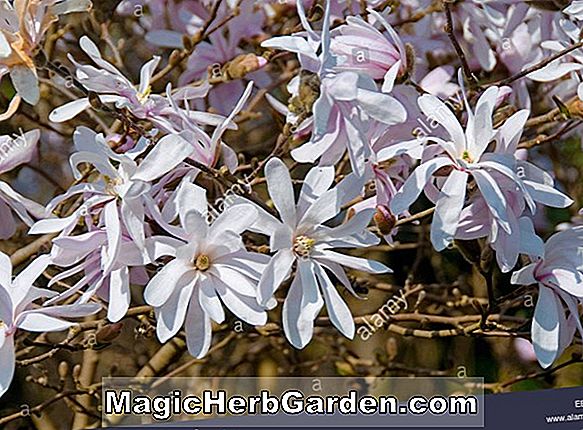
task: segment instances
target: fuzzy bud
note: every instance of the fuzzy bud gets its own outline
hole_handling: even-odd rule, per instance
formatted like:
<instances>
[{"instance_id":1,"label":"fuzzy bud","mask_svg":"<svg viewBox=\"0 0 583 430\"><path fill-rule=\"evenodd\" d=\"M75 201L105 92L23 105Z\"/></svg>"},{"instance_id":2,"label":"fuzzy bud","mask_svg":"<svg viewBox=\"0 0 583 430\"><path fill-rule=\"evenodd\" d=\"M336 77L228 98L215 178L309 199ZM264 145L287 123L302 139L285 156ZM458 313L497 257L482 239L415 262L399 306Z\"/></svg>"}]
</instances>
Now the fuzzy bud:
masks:
<instances>
[{"instance_id":1,"label":"fuzzy bud","mask_svg":"<svg viewBox=\"0 0 583 430\"><path fill-rule=\"evenodd\" d=\"M261 57L251 53L238 56L228 63L226 69L227 76L231 79L238 79L242 78L248 74L256 71L262 68L267 64L267 60L263 57Z\"/></svg>"}]
</instances>

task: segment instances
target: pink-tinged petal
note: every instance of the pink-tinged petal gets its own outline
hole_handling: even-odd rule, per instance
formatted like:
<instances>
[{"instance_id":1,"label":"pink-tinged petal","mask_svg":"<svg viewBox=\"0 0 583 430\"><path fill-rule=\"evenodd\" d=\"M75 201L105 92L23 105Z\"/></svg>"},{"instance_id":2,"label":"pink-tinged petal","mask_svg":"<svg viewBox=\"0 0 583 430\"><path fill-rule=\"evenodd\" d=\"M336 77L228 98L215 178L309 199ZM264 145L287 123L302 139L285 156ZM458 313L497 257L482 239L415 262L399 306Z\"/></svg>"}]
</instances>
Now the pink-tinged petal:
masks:
<instances>
[{"instance_id":1,"label":"pink-tinged petal","mask_svg":"<svg viewBox=\"0 0 583 430\"><path fill-rule=\"evenodd\" d=\"M180 286L187 284L194 276L194 266L190 263L184 260L179 259L175 259L163 267L161 271L156 274L150 281L146 287L144 293L144 298L147 303L152 306L157 307L161 306L168 301L173 291ZM180 278L189 278L185 281Z\"/></svg>"},{"instance_id":2,"label":"pink-tinged petal","mask_svg":"<svg viewBox=\"0 0 583 430\"><path fill-rule=\"evenodd\" d=\"M10 386L14 375L15 365L15 356L14 345L12 336L7 336L5 332L5 328L0 328L0 363L3 363L0 367L0 397L4 395Z\"/></svg>"},{"instance_id":3,"label":"pink-tinged petal","mask_svg":"<svg viewBox=\"0 0 583 430\"><path fill-rule=\"evenodd\" d=\"M190 354L196 358L202 358L208 351L210 347L212 338L212 328L210 319L200 304L198 294L193 294L188 307L185 326L186 333L187 347Z\"/></svg>"},{"instance_id":4,"label":"pink-tinged petal","mask_svg":"<svg viewBox=\"0 0 583 430\"><path fill-rule=\"evenodd\" d=\"M409 177L390 202L390 208L393 213L398 215L409 209L409 208L416 200L421 193L426 184L429 182L433 174L439 169L452 163L447 157L438 157L423 163L414 170Z\"/></svg>"},{"instance_id":5,"label":"pink-tinged petal","mask_svg":"<svg viewBox=\"0 0 583 430\"><path fill-rule=\"evenodd\" d=\"M117 201L113 200L106 205L104 209L104 220L107 237L107 248L105 248L105 255L106 257L103 262L103 271L108 274L115 263L118 256L121 244L121 224L119 218L119 214L117 206Z\"/></svg>"},{"instance_id":6,"label":"pink-tinged petal","mask_svg":"<svg viewBox=\"0 0 583 430\"><path fill-rule=\"evenodd\" d=\"M27 265L28 266L17 275L13 282L14 286L19 289L19 293L24 297L33 284L47 268L51 261L51 258L49 254L45 254L38 257Z\"/></svg>"},{"instance_id":7,"label":"pink-tinged petal","mask_svg":"<svg viewBox=\"0 0 583 430\"><path fill-rule=\"evenodd\" d=\"M164 137L158 141L152 150L141 163L131 179L149 182L159 178L176 167L194 152L194 147L190 142L180 135L176 134L171 134Z\"/></svg>"},{"instance_id":8,"label":"pink-tinged petal","mask_svg":"<svg viewBox=\"0 0 583 430\"><path fill-rule=\"evenodd\" d=\"M298 272L293 281L283 306L282 315L283 328L286 336L290 342L295 348L300 349L304 348L312 339L314 326L314 321L322 308L324 303L319 290L313 267L313 263L309 261L298 260Z\"/></svg>"},{"instance_id":9,"label":"pink-tinged petal","mask_svg":"<svg viewBox=\"0 0 583 430\"><path fill-rule=\"evenodd\" d=\"M576 297L583 298L583 274L571 267L553 267L546 276L545 283L550 283Z\"/></svg>"},{"instance_id":10,"label":"pink-tinged petal","mask_svg":"<svg viewBox=\"0 0 583 430\"><path fill-rule=\"evenodd\" d=\"M36 148L40 135L40 130L32 130L19 137L13 139L8 137L8 142L0 143L0 174L7 172L20 165L30 162Z\"/></svg>"},{"instance_id":11,"label":"pink-tinged petal","mask_svg":"<svg viewBox=\"0 0 583 430\"><path fill-rule=\"evenodd\" d=\"M528 192L535 201L547 206L559 208L564 208L570 206L574 201L569 197L563 193L549 185L531 181L524 180L524 184Z\"/></svg>"},{"instance_id":12,"label":"pink-tinged petal","mask_svg":"<svg viewBox=\"0 0 583 430\"><path fill-rule=\"evenodd\" d=\"M158 339L163 343L167 342L171 338L180 330L184 323L191 299L197 295L196 293L193 294L194 288L200 278L196 276L191 278L189 282L184 285L180 288L175 289L167 301L160 307L155 309L156 313L157 321L156 331Z\"/></svg>"},{"instance_id":13,"label":"pink-tinged petal","mask_svg":"<svg viewBox=\"0 0 583 430\"><path fill-rule=\"evenodd\" d=\"M473 170L472 175L483 197L487 203L488 208L499 224L507 233L511 233L511 228L508 219L508 214L509 208L505 197L496 182L489 173L481 170Z\"/></svg>"},{"instance_id":14,"label":"pink-tinged petal","mask_svg":"<svg viewBox=\"0 0 583 430\"><path fill-rule=\"evenodd\" d=\"M423 113L429 118L438 122L447 132L451 137L455 146L457 154L461 154L465 149L465 134L459 122L453 113L443 102L433 95L425 94L418 98L418 104Z\"/></svg>"},{"instance_id":15,"label":"pink-tinged petal","mask_svg":"<svg viewBox=\"0 0 583 430\"><path fill-rule=\"evenodd\" d=\"M4 287L0 282L0 321L4 321L4 324L11 324L14 316L14 306L9 291L9 287Z\"/></svg>"},{"instance_id":16,"label":"pink-tinged petal","mask_svg":"<svg viewBox=\"0 0 583 430\"><path fill-rule=\"evenodd\" d=\"M322 250L315 254L314 253L314 258L335 263L354 269L368 273L378 274L385 273L392 273L392 270L383 264L377 261L347 255L328 250Z\"/></svg>"},{"instance_id":17,"label":"pink-tinged petal","mask_svg":"<svg viewBox=\"0 0 583 430\"><path fill-rule=\"evenodd\" d=\"M284 223L292 226L296 226L296 208L294 190L288 168L279 158L273 158L265 165L265 173L269 194Z\"/></svg>"},{"instance_id":18,"label":"pink-tinged petal","mask_svg":"<svg viewBox=\"0 0 583 430\"><path fill-rule=\"evenodd\" d=\"M464 206L468 173L457 170L453 170L447 179L439 195L435 210L431 227L431 241L434 247L437 251L441 251L452 243L455 235L463 206Z\"/></svg>"},{"instance_id":19,"label":"pink-tinged petal","mask_svg":"<svg viewBox=\"0 0 583 430\"><path fill-rule=\"evenodd\" d=\"M108 317L109 321L116 323L123 318L127 312L131 301L131 297L129 275L129 270L126 266L111 272L109 280L109 294Z\"/></svg>"},{"instance_id":20,"label":"pink-tinged petal","mask_svg":"<svg viewBox=\"0 0 583 430\"><path fill-rule=\"evenodd\" d=\"M346 303L342 298L323 269L317 264L315 264L315 271L323 293L326 304L326 308L331 321L338 330L345 336L350 339L354 339L355 329L355 325L353 317Z\"/></svg>"},{"instance_id":21,"label":"pink-tinged petal","mask_svg":"<svg viewBox=\"0 0 583 430\"><path fill-rule=\"evenodd\" d=\"M262 305L266 305L281 284L289 275L292 265L296 258L290 249L282 249L275 254L265 268L258 286L258 302Z\"/></svg>"},{"instance_id":22,"label":"pink-tinged petal","mask_svg":"<svg viewBox=\"0 0 583 430\"><path fill-rule=\"evenodd\" d=\"M557 358L560 352L560 328L561 322L565 322L564 312L560 302L551 289L541 286L539 290L539 294L532 323L531 331L534 348L539 364L544 368L550 367Z\"/></svg>"},{"instance_id":23,"label":"pink-tinged petal","mask_svg":"<svg viewBox=\"0 0 583 430\"><path fill-rule=\"evenodd\" d=\"M497 148L497 150L502 150L503 152L512 154L517 150L517 146L522 135L525 124L530 114L530 110L524 109L515 113L509 118L504 123L498 130L500 138L499 141L505 147L501 148Z\"/></svg>"},{"instance_id":24,"label":"pink-tinged petal","mask_svg":"<svg viewBox=\"0 0 583 430\"><path fill-rule=\"evenodd\" d=\"M86 233L76 236L72 236L60 237L53 239L53 246L51 253L52 263L61 266L70 266L79 262L92 252L98 249L105 243L107 236L105 232L101 230Z\"/></svg>"}]
</instances>

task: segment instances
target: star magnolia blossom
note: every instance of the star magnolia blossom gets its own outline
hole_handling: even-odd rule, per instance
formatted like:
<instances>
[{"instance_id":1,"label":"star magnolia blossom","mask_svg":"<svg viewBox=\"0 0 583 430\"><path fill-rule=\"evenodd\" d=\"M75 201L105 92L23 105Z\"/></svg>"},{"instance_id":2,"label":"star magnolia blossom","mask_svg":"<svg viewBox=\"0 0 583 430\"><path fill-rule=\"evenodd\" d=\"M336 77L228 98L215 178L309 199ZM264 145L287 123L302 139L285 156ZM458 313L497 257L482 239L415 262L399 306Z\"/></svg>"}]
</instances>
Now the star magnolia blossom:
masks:
<instances>
[{"instance_id":1,"label":"star magnolia blossom","mask_svg":"<svg viewBox=\"0 0 583 430\"><path fill-rule=\"evenodd\" d=\"M181 240L170 255L174 258L148 282L144 294L145 301L155 308L157 320L157 336L162 343L171 338L185 325L188 350L194 356L200 358L206 354L210 346L212 334L211 320L222 324L225 315L221 302L239 318L251 325L263 325L268 321L265 309L257 303L257 283L268 259L265 255L249 252L245 248L240 234L251 226L257 217L257 211L249 204L228 208L209 225L205 191L196 185L186 184L177 201L181 228L172 228L171 232Z\"/></svg>"},{"instance_id":2,"label":"star magnolia blossom","mask_svg":"<svg viewBox=\"0 0 583 430\"><path fill-rule=\"evenodd\" d=\"M583 335L583 328L580 321L579 307L583 302L583 227L577 227L556 233L545 243L543 256L532 263L513 273L511 281L514 284L524 285L539 284L539 295L535 309L531 332L535 353L541 366L547 368L555 361L572 341L576 329Z\"/></svg>"},{"instance_id":3,"label":"star magnolia blossom","mask_svg":"<svg viewBox=\"0 0 583 430\"><path fill-rule=\"evenodd\" d=\"M409 208L425 187L425 193L436 205L431 228L431 242L436 250L441 251L451 244L455 236L467 195L467 185L470 178L474 181L489 210L500 228L508 234L512 233L511 212L500 185L507 184L513 191L520 190L522 197L533 211L535 201L552 206L565 207L571 204L572 200L556 190L545 180L539 182L538 178L531 177L533 169L540 170L529 164L524 170L525 180L518 176L518 162L513 153L528 115L527 111L517 112L505 122L504 126L497 130L492 127L492 117L499 92L498 87L489 87L479 99L474 113L466 103L468 119L465 130L448 107L435 96L425 94L418 99L419 107L425 115L440 124L449 136L448 141L438 137L421 138L418 142L436 142L425 146L421 163L412 173L391 201L390 208L396 215ZM498 141L493 152L488 149L492 141ZM432 184L435 179L441 184L439 189ZM416 144L411 140L410 145Z\"/></svg>"},{"instance_id":4,"label":"star magnolia blossom","mask_svg":"<svg viewBox=\"0 0 583 430\"><path fill-rule=\"evenodd\" d=\"M288 169L281 160L275 158L266 163L265 172L270 196L281 217L281 221L258 207L259 217L252 229L270 236L270 248L275 254L263 272L258 288L259 302L264 305L268 304L274 293L291 274L295 262L296 266L294 277L283 306L283 325L286 336L295 348L304 348L312 338L315 319L325 304L332 323L348 338L354 338L355 326L350 310L334 286L327 272L331 272L351 293L355 294L342 266L370 273L391 273L390 269L379 262L351 256L333 251L334 248L356 248L374 245L379 242L378 237L366 230L374 211L364 210L355 215L345 223L335 227L329 227L323 224L339 215L343 205L358 195L362 185L361 180L352 174L334 188L329 189L334 180L334 169L330 167L315 167L307 174L297 203Z\"/></svg>"},{"instance_id":5,"label":"star magnolia blossom","mask_svg":"<svg viewBox=\"0 0 583 430\"><path fill-rule=\"evenodd\" d=\"M16 230L16 224L12 215L12 211L24 222L30 226L34 223L33 217L38 219L45 216L45 209L37 203L22 196L10 187L7 183L0 181L0 218L2 221L0 224L0 239L7 239L13 236ZM8 172L22 164L28 163L31 159L37 146L40 136L40 130L33 130L16 137L4 135L0 137L0 175Z\"/></svg>"},{"instance_id":6,"label":"star magnolia blossom","mask_svg":"<svg viewBox=\"0 0 583 430\"><path fill-rule=\"evenodd\" d=\"M404 44L394 30L377 11L369 10L373 17L382 24L388 34L388 38L372 25L365 21L360 16L354 17L347 17L346 24L338 27L331 32L332 39L330 49L333 54L339 57L339 63L335 66L336 70L354 71L366 74L373 79L384 79L383 92L389 92L396 77L403 74L407 68L406 53Z\"/></svg>"},{"instance_id":7,"label":"star magnolia blossom","mask_svg":"<svg viewBox=\"0 0 583 430\"><path fill-rule=\"evenodd\" d=\"M327 166L336 164L348 150L353 171L360 175L364 174L365 166L371 153L371 148L365 131L378 123L388 126L403 122L406 118L406 112L403 106L394 98L379 91L373 79L366 75L348 71L338 73L334 70L337 60L330 50L330 32L329 27L330 1L326 2L324 25L321 36L312 29L306 17L302 2L298 0L297 7L302 24L307 34L307 39L302 35L276 37L263 42L261 46L286 50L298 54L303 69L318 75L320 82L319 96L313 105L313 120L312 137L309 142L291 152L294 159L300 162L314 162L320 157L320 165ZM391 90L399 68L397 63L391 70L391 78L384 78L383 91L387 92Z\"/></svg>"},{"instance_id":8,"label":"star magnolia blossom","mask_svg":"<svg viewBox=\"0 0 583 430\"><path fill-rule=\"evenodd\" d=\"M60 331L67 329L76 324L62 319L83 317L93 314L100 310L100 306L96 304L50 306L38 306L33 303L42 299L53 297L57 293L32 286L35 281L48 266L50 259L48 255L42 255L28 265L19 275L12 279L12 265L7 255L0 253L0 392L0 397L7 391L14 375L15 359L15 335L18 330L22 330L42 333Z\"/></svg>"},{"instance_id":9,"label":"star magnolia blossom","mask_svg":"<svg viewBox=\"0 0 583 430\"><path fill-rule=\"evenodd\" d=\"M37 73L33 60L36 50L44 35L53 23L57 20L59 15L90 10L92 3L88 0L15 0L11 2L7 0L0 0L0 61L0 78L9 72L13 84L18 94L17 103L21 98L28 103L34 105L39 101L40 95Z\"/></svg>"},{"instance_id":10,"label":"star magnolia blossom","mask_svg":"<svg viewBox=\"0 0 583 430\"><path fill-rule=\"evenodd\" d=\"M140 73L140 82L137 88L113 65L103 59L98 48L86 35L80 39L80 47L99 68L89 65L84 65L77 62L69 55L70 60L76 67L76 78L87 90L97 93L102 103L114 103L119 108L127 108L139 119L148 119L161 129L168 131L173 130L172 116L176 113L163 95L151 94L151 88L150 83L154 72L160 61L160 57L155 57L142 66ZM91 106L88 96L65 104L53 110L49 116L50 120L54 122L62 122L70 120ZM189 100L206 96L210 87L207 82L197 87L186 87L178 90L171 96L176 100ZM202 124L215 125L222 121L222 117L204 112L190 112L192 119Z\"/></svg>"},{"instance_id":11,"label":"star magnolia blossom","mask_svg":"<svg viewBox=\"0 0 583 430\"><path fill-rule=\"evenodd\" d=\"M41 234L61 232L66 235L73 229L80 217L90 215L96 210L102 212L102 219L108 233L110 251L107 266L112 266L115 262L115 255L121 244L121 230L125 230L140 249L144 249L145 233L144 221L145 213L143 197L150 189L150 184L141 180L134 180L131 176L139 171L135 158L147 148L147 142L143 138L135 148L123 154L117 154L110 148L102 134L98 134L85 127L79 127L74 134L75 147L78 151L69 158L77 180L83 178L83 174L76 169L79 164L86 163L93 165L102 176L100 181L93 183L81 183L73 186L64 194L53 199L46 208L51 211L64 201L74 195L83 194L85 203L70 216L63 218L50 218L39 221L31 228L30 234ZM174 139L171 134L166 140ZM164 146L168 142L158 142Z\"/></svg>"}]
</instances>

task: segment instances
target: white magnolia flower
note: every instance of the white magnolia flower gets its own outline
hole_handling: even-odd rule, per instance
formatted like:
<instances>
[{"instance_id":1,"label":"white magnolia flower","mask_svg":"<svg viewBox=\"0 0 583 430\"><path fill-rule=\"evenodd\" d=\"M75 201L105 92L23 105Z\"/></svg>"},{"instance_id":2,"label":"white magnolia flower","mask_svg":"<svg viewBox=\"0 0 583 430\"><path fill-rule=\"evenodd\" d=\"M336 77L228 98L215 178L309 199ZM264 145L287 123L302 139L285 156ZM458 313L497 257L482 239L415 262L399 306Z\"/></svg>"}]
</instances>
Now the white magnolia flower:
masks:
<instances>
[{"instance_id":1,"label":"white magnolia flower","mask_svg":"<svg viewBox=\"0 0 583 430\"><path fill-rule=\"evenodd\" d=\"M436 250L441 251L453 241L460 219L460 215L466 203L468 180L473 179L489 210L500 228L508 234L512 233L511 210L503 192L502 185L509 186L512 191L518 190L534 213L535 201L554 207L565 207L571 204L572 200L552 187L552 180L547 174L540 177L541 170L529 163L519 163L514 154L528 115L528 110L519 111L509 118L500 129L493 129L492 117L500 91L499 87L489 87L479 99L473 112L466 101L468 119L465 130L451 110L435 96L426 94L418 98L418 103L422 112L445 129L449 139L445 140L439 137L427 137L419 140L424 143L436 142L425 146L421 163L411 174L389 204L393 213L400 214L412 205L424 189L428 198L436 203L431 229L431 242ZM491 144L497 142L492 151ZM435 188L434 181L439 187Z\"/></svg>"},{"instance_id":2,"label":"white magnolia flower","mask_svg":"<svg viewBox=\"0 0 583 430\"><path fill-rule=\"evenodd\" d=\"M48 255L40 256L32 262L16 277L12 279L12 265L7 255L0 253L0 397L6 392L12 380L14 374L15 358L14 337L18 329L28 331L44 333L65 330L75 324L61 319L83 317L97 312L101 307L96 304L49 306L39 306L32 304L41 299L52 297L57 293L51 291L34 287L33 283L47 267L50 260Z\"/></svg>"},{"instance_id":3,"label":"white magnolia flower","mask_svg":"<svg viewBox=\"0 0 583 430\"><path fill-rule=\"evenodd\" d=\"M155 307L157 319L157 334L160 341L165 342L176 334L185 323L188 350L194 357L203 357L210 347L212 333L211 320L222 324L225 315L221 302L238 317L252 325L264 325L267 321L266 310L257 303L257 283L268 259L267 256L246 251L240 234L251 226L257 217L257 211L249 204L228 208L209 225L205 190L193 184L184 184L177 202L181 228L167 226L173 235L181 239L181 243L174 247L173 259L154 276L146 287L144 295L146 302Z\"/></svg>"},{"instance_id":4,"label":"white magnolia flower","mask_svg":"<svg viewBox=\"0 0 583 430\"><path fill-rule=\"evenodd\" d=\"M145 208L143 197L150 189L150 183L132 177L138 170L136 159L147 147L147 139L141 139L133 150L120 155L110 148L102 134L98 134L86 127L80 127L75 131L74 138L75 146L78 151L69 158L76 179L82 179L83 175L77 168L79 164L86 163L93 165L101 176L100 180L92 183L81 183L73 186L62 195L55 198L49 203L47 210L52 211L62 202L74 195L83 194L85 200L83 205L70 216L63 218L47 218L36 223L30 230L30 234L42 234L58 232L69 233L76 224L79 218L97 210L102 213L102 219L108 233L109 242L108 266L112 266L115 262L116 253L121 245L121 231L125 230L140 249L144 250L145 232L144 222Z\"/></svg>"},{"instance_id":5,"label":"white magnolia flower","mask_svg":"<svg viewBox=\"0 0 583 430\"><path fill-rule=\"evenodd\" d=\"M153 75L160 61L160 57L154 57L142 66L140 73L140 83L136 86L112 64L103 59L98 48L86 35L80 39L80 47L98 67L77 63L70 54L69 59L76 67L76 78L87 90L97 93L102 103L114 103L119 108L128 108L136 118L151 120L158 128L169 131L175 128L171 118L175 115L173 108L168 102L167 98L162 95L152 94L150 83ZM67 103L53 110L49 115L49 119L54 122L62 122L70 120L91 106L88 96ZM192 86L181 88L172 94L172 98L177 101L188 100L205 97L211 86L206 82L199 86ZM224 119L220 116L204 112L194 112L189 113L192 119L203 125L215 125Z\"/></svg>"},{"instance_id":6,"label":"white magnolia flower","mask_svg":"<svg viewBox=\"0 0 583 430\"><path fill-rule=\"evenodd\" d=\"M583 336L583 328L581 324L578 306L583 304L583 227L576 227L553 234L545 244L543 256L532 263L513 273L511 283L523 285L539 284L539 295L532 323L532 340L537 358L542 367L547 368L555 361L572 341L576 328ZM566 304L568 314L564 312Z\"/></svg>"},{"instance_id":7,"label":"white magnolia flower","mask_svg":"<svg viewBox=\"0 0 583 430\"><path fill-rule=\"evenodd\" d=\"M336 71L337 58L330 52L330 1L326 1L323 31L321 35L312 29L305 14L302 1L297 0L297 10L306 33L276 37L263 42L262 46L290 51L298 54L303 69L318 75L320 82L319 96L313 105L313 117L312 136L309 142L293 150L291 154L296 161L312 163L319 159L322 166L335 165L348 150L353 171L363 176L371 151L367 130L372 130L374 125L380 124L385 127L404 122L406 118L406 111L400 102L386 93L391 91L401 63L392 68L383 85L383 92L378 91L376 84L370 76L352 71ZM372 14L386 23L379 14Z\"/></svg>"},{"instance_id":8,"label":"white magnolia flower","mask_svg":"<svg viewBox=\"0 0 583 430\"><path fill-rule=\"evenodd\" d=\"M259 303L267 305L278 288L291 274L295 262L296 266L294 277L283 307L283 325L286 336L296 348L304 348L312 338L315 319L325 304L332 323L348 338L354 338L355 326L350 310L333 284L327 271L333 274L351 293L355 294L342 266L370 273L389 273L390 269L378 262L335 252L333 248L355 248L375 245L380 239L366 229L374 213L373 209L361 211L345 223L335 227L329 227L324 224L336 217L341 211L342 206L358 195L362 188L362 180L355 175L350 175L335 187L330 188L334 181L334 167L313 167L307 175L297 203L288 169L281 160L274 158L266 164L265 171L269 193L282 221L258 207L259 217L252 230L270 235L270 247L275 254L263 272L259 285Z\"/></svg>"},{"instance_id":9,"label":"white magnolia flower","mask_svg":"<svg viewBox=\"0 0 583 430\"><path fill-rule=\"evenodd\" d=\"M30 227L34 222L33 217L38 219L44 217L45 213L45 209L37 203L22 196L13 189L6 182L0 181L0 218L2 221L0 224L0 239L6 239L12 237L16 230L16 224L12 215L12 211L25 223ZM18 166L30 161L37 146L40 135L40 130L31 130L19 136L10 136L6 135L0 136L0 174L6 173Z\"/></svg>"}]
</instances>

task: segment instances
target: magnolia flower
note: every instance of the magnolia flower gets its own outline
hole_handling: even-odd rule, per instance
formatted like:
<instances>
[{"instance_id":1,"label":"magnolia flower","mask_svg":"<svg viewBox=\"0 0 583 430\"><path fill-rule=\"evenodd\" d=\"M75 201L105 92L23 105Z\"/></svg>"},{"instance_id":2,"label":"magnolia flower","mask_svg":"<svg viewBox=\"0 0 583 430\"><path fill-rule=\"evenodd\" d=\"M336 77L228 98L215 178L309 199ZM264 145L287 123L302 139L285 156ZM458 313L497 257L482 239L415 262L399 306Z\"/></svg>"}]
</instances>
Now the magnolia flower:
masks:
<instances>
[{"instance_id":1,"label":"magnolia flower","mask_svg":"<svg viewBox=\"0 0 583 430\"><path fill-rule=\"evenodd\" d=\"M137 87L113 65L103 59L98 48L86 35L80 39L80 47L92 60L99 68L89 65L84 65L76 62L70 54L69 59L76 67L76 78L87 90L97 93L102 103L114 103L119 108L128 108L137 118L150 120L159 128L168 131L173 129L171 118L174 112L166 97L152 93L150 83L153 75L160 61L160 57L155 57L142 66L140 73L140 82ZM49 119L54 122L61 122L68 121L92 106L87 96L70 102L55 109L49 114ZM178 90L172 96L176 101L189 100L206 96L210 86L205 83L197 87L186 87ZM201 124L209 124L213 125L223 119L215 115L202 112L192 112L192 118Z\"/></svg>"},{"instance_id":2,"label":"magnolia flower","mask_svg":"<svg viewBox=\"0 0 583 430\"><path fill-rule=\"evenodd\" d=\"M353 339L355 327L350 310L334 286L327 271L333 274L351 293L355 294L342 266L370 273L389 273L390 269L381 263L336 252L333 248L357 248L377 244L380 239L366 229L374 210L365 210L356 214L345 223L334 227L328 227L325 223L336 217L341 211L342 206L358 195L362 187L361 179L352 174L335 187L329 189L334 180L334 169L330 167L315 167L306 175L297 203L288 169L281 160L274 158L266 164L265 171L269 193L282 221L258 207L259 218L250 230L270 235L270 248L275 254L261 275L258 290L259 304L268 305L274 293L289 276L295 263L295 270L292 282L283 306L283 327L287 338L295 348L303 348L309 343L313 335L314 321L324 305L333 324L347 337Z\"/></svg>"},{"instance_id":3,"label":"magnolia flower","mask_svg":"<svg viewBox=\"0 0 583 430\"><path fill-rule=\"evenodd\" d=\"M371 9L370 13L387 31L388 37L358 16L350 16L346 18L346 24L338 27L331 32L332 38L330 48L331 52L338 57L338 62L334 69L341 71L354 71L366 74L373 79L384 79L383 91L385 91L385 84L391 88L396 77L403 74L407 69L407 63L405 46L390 24L377 12Z\"/></svg>"},{"instance_id":4,"label":"magnolia flower","mask_svg":"<svg viewBox=\"0 0 583 430\"><path fill-rule=\"evenodd\" d=\"M121 244L117 244L111 240L111 235L117 232L102 228L76 236L59 237L53 240L53 246L51 252L51 263L68 269L53 277L49 283L49 287L63 280L83 272L83 277L67 290L47 302L49 304L59 302L68 298L80 291L83 287L88 286L77 302L85 303L93 296L97 294L108 302L108 319L112 322L116 322L122 319L127 312L131 301L130 284L144 285L150 280L144 267L162 255L166 255L177 242L171 238L155 236L145 239L146 255L141 251L126 233L121 232ZM111 250L112 243L117 247Z\"/></svg>"},{"instance_id":5,"label":"magnolia flower","mask_svg":"<svg viewBox=\"0 0 583 430\"><path fill-rule=\"evenodd\" d=\"M17 104L20 98L30 104L35 105L40 97L37 74L33 59L36 50L46 32L60 15L76 12L88 11L91 7L91 2L87 0L15 0L11 2L7 0L0 0L0 14L2 18L0 22L0 78L9 72L14 87L18 95Z\"/></svg>"},{"instance_id":6,"label":"magnolia flower","mask_svg":"<svg viewBox=\"0 0 583 430\"><path fill-rule=\"evenodd\" d=\"M577 227L556 233L545 243L543 256L532 263L513 273L511 283L523 285L539 284L539 294L532 323L531 334L535 352L540 365L545 368L549 367L572 341L576 328L583 336L583 328L580 321L579 305L583 304L583 227Z\"/></svg>"},{"instance_id":7,"label":"magnolia flower","mask_svg":"<svg viewBox=\"0 0 583 430\"><path fill-rule=\"evenodd\" d=\"M210 346L212 333L211 320L221 324L224 320L225 314L221 302L239 318L251 325L264 325L268 319L265 310L257 304L257 283L268 259L263 255L246 251L240 234L251 226L257 217L257 212L249 203L228 208L217 217L211 225L208 220L206 194L205 190L193 184L184 184L177 201L177 205L181 228L168 226L170 232L181 240L169 254L173 257L149 282L144 293L145 301L155 308L157 320L157 336L162 343L173 337L185 323L188 351L194 356L200 358L206 354Z\"/></svg>"},{"instance_id":8,"label":"magnolia flower","mask_svg":"<svg viewBox=\"0 0 583 430\"><path fill-rule=\"evenodd\" d=\"M579 79L573 79L573 83L577 87L576 91L579 99L583 100L583 84L580 75L583 70L583 49L577 49L563 56L543 67L527 75L530 79L541 82L548 82L553 81L568 75L574 75L579 74ZM576 23L575 20L582 20L579 16L583 8L580 2L574 2L563 11L572 17L572 20L563 19L558 21L557 25L560 31L557 38L553 40L547 40L541 43L541 47L549 51L549 55L562 51L574 44L580 41L581 22ZM531 63L536 63L542 59L542 54Z\"/></svg>"},{"instance_id":9,"label":"magnolia flower","mask_svg":"<svg viewBox=\"0 0 583 430\"><path fill-rule=\"evenodd\" d=\"M48 255L41 256L33 261L13 279L12 274L12 265L7 255L0 253L0 390L0 397L7 391L14 375L15 359L15 349L14 340L17 329L41 333L61 331L75 325L62 318L77 318L96 313L101 307L96 304L49 306L37 306L33 303L45 298L53 297L56 293L33 286L34 281L46 270L50 260Z\"/></svg>"},{"instance_id":10,"label":"magnolia flower","mask_svg":"<svg viewBox=\"0 0 583 430\"><path fill-rule=\"evenodd\" d=\"M143 138L132 150L122 154L115 153L107 143L104 136L84 127L78 127L74 134L75 147L79 151L70 156L70 163L73 169L75 178L79 180L85 176L76 167L82 163L88 163L94 166L101 176L100 180L92 183L80 183L70 188L65 194L58 196L49 203L47 210L52 211L62 202L74 195L83 194L85 203L67 218L49 218L39 221L32 228L29 234L40 234L62 232L66 235L72 230L80 217L89 215L96 211L102 215L102 221L108 232L110 250L108 266L115 264L115 255L122 243L121 236L122 229L126 231L140 249L144 249L145 234L144 221L145 213L143 197L150 189L150 183L132 177L139 170L135 159L147 148L147 141ZM159 142L164 148L171 136L164 142Z\"/></svg>"},{"instance_id":11,"label":"magnolia flower","mask_svg":"<svg viewBox=\"0 0 583 430\"><path fill-rule=\"evenodd\" d=\"M313 163L320 157L320 165L325 166L333 165L341 159L347 149L353 171L360 175L364 174L365 166L371 153L367 130L372 130L374 124L381 124L385 127L403 122L406 118L406 111L398 101L389 95L379 92L373 79L368 76L351 71L336 73L334 67L338 62L330 50L330 32L329 28L330 2L326 1L325 23L321 37L312 29L306 17L302 2L298 0L297 5L299 15L307 36L306 40L303 35L282 36L263 41L262 46L287 50L298 54L302 68L312 73L317 73L320 83L319 96L313 105L313 124L311 141L290 152L296 161ZM383 85L383 91L387 92L391 91L398 69L398 65L391 77Z\"/></svg>"},{"instance_id":12,"label":"magnolia flower","mask_svg":"<svg viewBox=\"0 0 583 430\"><path fill-rule=\"evenodd\" d=\"M44 208L40 205L22 196L11 188L7 183L0 181L0 217L3 221L0 224L0 239L6 239L12 237L16 230L16 224L12 215L12 211L24 222L30 226L35 222L32 217L41 218L46 214ZM29 162L33 155L40 137L40 130L33 130L16 137L5 135L0 137L0 174L8 172L18 166Z\"/></svg>"},{"instance_id":13,"label":"magnolia flower","mask_svg":"<svg viewBox=\"0 0 583 430\"><path fill-rule=\"evenodd\" d=\"M505 184L513 190L520 190L522 197L534 213L534 200L555 207L566 207L573 201L552 187L547 181L536 177L539 169L529 164L523 165L519 175L518 162L514 154L528 115L526 110L517 112L498 130L493 128L492 117L499 93L499 87L489 87L480 98L473 113L466 101L468 119L465 130L447 106L434 96L425 94L418 99L419 107L427 117L441 125L450 139L445 140L438 137L426 137L419 140L423 142L436 142L425 146L421 163L412 173L390 203L390 208L396 215L408 209L424 189L428 198L436 203L435 211L431 228L431 242L436 250L441 251L453 241L467 197L467 185L470 178L475 182L478 190L499 227L508 234L512 233L511 212L500 185ZM497 142L493 152L489 147L492 142ZM434 180L438 181L439 189L433 185Z\"/></svg>"}]
</instances>

